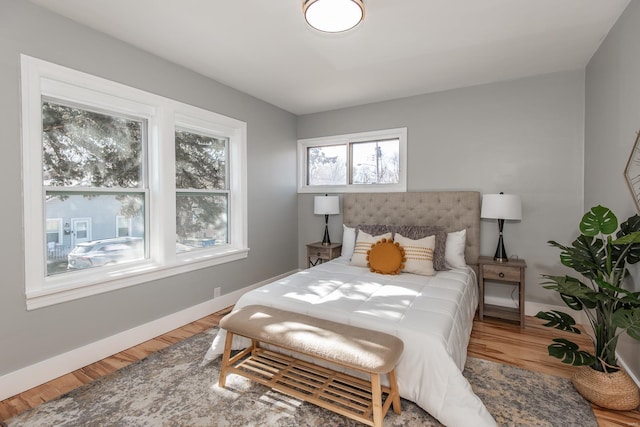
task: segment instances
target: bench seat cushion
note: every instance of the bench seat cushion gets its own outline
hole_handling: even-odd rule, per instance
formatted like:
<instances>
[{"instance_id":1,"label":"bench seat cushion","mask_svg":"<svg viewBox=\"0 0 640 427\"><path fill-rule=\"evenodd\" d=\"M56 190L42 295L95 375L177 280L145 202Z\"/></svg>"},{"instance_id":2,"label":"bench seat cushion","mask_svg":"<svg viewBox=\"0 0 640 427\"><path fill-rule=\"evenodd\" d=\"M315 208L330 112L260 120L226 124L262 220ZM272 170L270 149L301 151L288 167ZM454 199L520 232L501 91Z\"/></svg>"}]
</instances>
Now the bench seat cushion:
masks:
<instances>
[{"instance_id":1,"label":"bench seat cushion","mask_svg":"<svg viewBox=\"0 0 640 427\"><path fill-rule=\"evenodd\" d=\"M403 350L403 342L397 337L379 331L375 331L269 307L256 305L250 305L234 311L221 319L220 326L228 331L248 338L305 354L366 372L384 374L394 369Z\"/></svg>"}]
</instances>

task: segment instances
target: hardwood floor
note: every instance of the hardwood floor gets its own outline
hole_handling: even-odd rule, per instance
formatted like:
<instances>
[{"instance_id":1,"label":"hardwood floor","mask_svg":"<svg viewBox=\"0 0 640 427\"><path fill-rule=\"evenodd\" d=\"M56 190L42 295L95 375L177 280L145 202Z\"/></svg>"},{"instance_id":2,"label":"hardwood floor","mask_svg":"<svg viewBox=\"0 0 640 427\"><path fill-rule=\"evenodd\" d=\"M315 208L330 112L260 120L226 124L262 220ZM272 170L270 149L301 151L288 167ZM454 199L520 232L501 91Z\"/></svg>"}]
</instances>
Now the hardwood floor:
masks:
<instances>
[{"instance_id":1,"label":"hardwood floor","mask_svg":"<svg viewBox=\"0 0 640 427\"><path fill-rule=\"evenodd\" d=\"M559 338L564 334L582 347L587 348L592 345L588 336L571 334L542 326L543 321L533 317L526 317L525 327L522 331L518 325L485 318L484 322L475 321L467 354L471 357L481 358L515 366L534 371L566 378L570 377L577 368L563 363L559 360L548 355L547 348L553 338ZM600 427L627 426L640 426L640 413L636 410L627 412L607 410L591 405Z\"/></svg>"},{"instance_id":2,"label":"hardwood floor","mask_svg":"<svg viewBox=\"0 0 640 427\"><path fill-rule=\"evenodd\" d=\"M51 400L80 386L91 382L96 379L106 375L145 357L158 350L178 342L217 325L219 321L231 308L227 308L150 340L87 366L0 402L0 422L5 420L47 401Z\"/></svg>"},{"instance_id":3,"label":"hardwood floor","mask_svg":"<svg viewBox=\"0 0 640 427\"><path fill-rule=\"evenodd\" d=\"M475 321L468 352L469 356L486 359L516 366L538 372L568 378L576 368L564 364L547 355L547 347L551 339L559 336L560 331L543 327L539 319L527 317L525 328L521 330L519 326L498 320ZM59 396L129 364L145 357L153 352L217 325L221 317L228 312L229 308L208 316L83 368L0 402L0 421L9 419L13 416ZM601 427L622 426L640 426L640 415L639 411L616 412L594 407L594 412ZM579 345L589 345L589 340L585 335ZM574 340L577 336L571 335Z\"/></svg>"}]
</instances>

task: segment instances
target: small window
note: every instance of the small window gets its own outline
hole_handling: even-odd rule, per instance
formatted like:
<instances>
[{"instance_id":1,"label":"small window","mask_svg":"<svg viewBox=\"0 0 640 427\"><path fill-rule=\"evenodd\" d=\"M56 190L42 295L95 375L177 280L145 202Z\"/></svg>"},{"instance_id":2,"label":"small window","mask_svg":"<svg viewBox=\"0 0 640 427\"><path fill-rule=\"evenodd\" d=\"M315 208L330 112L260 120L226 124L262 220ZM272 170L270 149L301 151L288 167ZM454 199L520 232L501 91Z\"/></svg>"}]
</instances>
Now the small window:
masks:
<instances>
[{"instance_id":1,"label":"small window","mask_svg":"<svg viewBox=\"0 0 640 427\"><path fill-rule=\"evenodd\" d=\"M299 192L317 193L326 192L406 191L406 147L407 143L406 128L300 140L298 141L299 181Z\"/></svg>"},{"instance_id":2,"label":"small window","mask_svg":"<svg viewBox=\"0 0 640 427\"><path fill-rule=\"evenodd\" d=\"M127 237L132 235L132 224L133 222L131 217L120 215L116 215L116 237Z\"/></svg>"},{"instance_id":3,"label":"small window","mask_svg":"<svg viewBox=\"0 0 640 427\"><path fill-rule=\"evenodd\" d=\"M46 221L46 241L49 248L55 248L56 245L62 244L63 237L62 236L63 231L62 220L61 218L48 218Z\"/></svg>"}]
</instances>

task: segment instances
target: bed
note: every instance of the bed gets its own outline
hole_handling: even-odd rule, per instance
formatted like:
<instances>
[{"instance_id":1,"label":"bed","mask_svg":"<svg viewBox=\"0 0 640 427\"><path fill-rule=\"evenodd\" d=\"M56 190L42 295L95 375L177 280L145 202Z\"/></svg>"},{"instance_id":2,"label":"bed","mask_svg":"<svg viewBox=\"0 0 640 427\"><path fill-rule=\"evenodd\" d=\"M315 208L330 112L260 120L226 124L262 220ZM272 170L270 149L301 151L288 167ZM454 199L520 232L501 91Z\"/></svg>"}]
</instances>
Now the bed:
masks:
<instances>
[{"instance_id":1,"label":"bed","mask_svg":"<svg viewBox=\"0 0 640 427\"><path fill-rule=\"evenodd\" d=\"M405 348L397 367L397 378L400 396L417 404L446 426L496 426L495 422L462 374L474 315L478 304L477 265L479 253L480 193L468 191L448 192L382 193L353 193L343 195L343 223L356 229L359 225L440 226L450 233L466 230L464 242L464 265L437 272L433 277L415 274L385 275L371 272L369 268L350 265L350 252L329 262L299 272L244 294L236 304L236 309L255 303L393 334L402 339ZM222 354L227 331L220 330L206 355L205 360L213 360ZM234 348L239 349L249 345L249 341L234 338ZM349 246L345 240L343 247Z\"/></svg>"}]
</instances>

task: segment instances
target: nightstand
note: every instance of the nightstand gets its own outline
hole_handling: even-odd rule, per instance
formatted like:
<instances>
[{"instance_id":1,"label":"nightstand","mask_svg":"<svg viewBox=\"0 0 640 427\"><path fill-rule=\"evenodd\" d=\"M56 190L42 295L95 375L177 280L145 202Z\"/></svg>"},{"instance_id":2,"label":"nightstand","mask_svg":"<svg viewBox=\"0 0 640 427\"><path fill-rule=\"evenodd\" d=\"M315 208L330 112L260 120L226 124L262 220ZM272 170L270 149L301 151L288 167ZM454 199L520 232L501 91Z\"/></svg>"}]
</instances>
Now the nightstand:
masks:
<instances>
[{"instance_id":1,"label":"nightstand","mask_svg":"<svg viewBox=\"0 0 640 427\"><path fill-rule=\"evenodd\" d=\"M479 259L479 320L482 321L484 316L501 318L513 321L519 322L521 328L524 328L525 320L525 274L526 262L520 259L503 262L494 261L492 257L480 256ZM499 306L484 303L485 281L494 283L514 286L518 287L519 299L519 303L517 308Z\"/></svg>"},{"instance_id":2,"label":"nightstand","mask_svg":"<svg viewBox=\"0 0 640 427\"><path fill-rule=\"evenodd\" d=\"M315 243L307 244L307 268L323 263L325 261L329 261L340 256L341 255L342 243L333 243L329 245L323 245L320 241ZM312 258L316 260L312 262Z\"/></svg>"}]
</instances>

